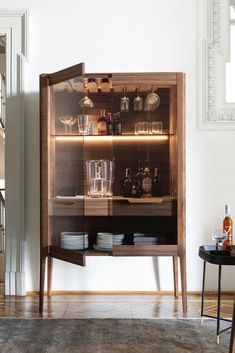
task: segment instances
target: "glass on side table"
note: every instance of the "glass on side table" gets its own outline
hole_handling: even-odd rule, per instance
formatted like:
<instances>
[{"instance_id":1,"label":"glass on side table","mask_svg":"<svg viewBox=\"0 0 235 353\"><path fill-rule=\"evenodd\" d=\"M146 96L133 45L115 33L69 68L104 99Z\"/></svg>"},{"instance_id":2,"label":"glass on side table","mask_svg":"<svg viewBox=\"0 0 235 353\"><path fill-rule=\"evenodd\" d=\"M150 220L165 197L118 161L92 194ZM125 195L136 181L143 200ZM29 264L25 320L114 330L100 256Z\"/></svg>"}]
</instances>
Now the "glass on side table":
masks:
<instances>
[{"instance_id":1,"label":"glass on side table","mask_svg":"<svg viewBox=\"0 0 235 353\"><path fill-rule=\"evenodd\" d=\"M223 251L223 245L224 241L227 239L227 235L228 236L226 231L221 229L215 229L212 233L212 238L216 243L216 252ZM222 246L222 250L221 248Z\"/></svg>"}]
</instances>

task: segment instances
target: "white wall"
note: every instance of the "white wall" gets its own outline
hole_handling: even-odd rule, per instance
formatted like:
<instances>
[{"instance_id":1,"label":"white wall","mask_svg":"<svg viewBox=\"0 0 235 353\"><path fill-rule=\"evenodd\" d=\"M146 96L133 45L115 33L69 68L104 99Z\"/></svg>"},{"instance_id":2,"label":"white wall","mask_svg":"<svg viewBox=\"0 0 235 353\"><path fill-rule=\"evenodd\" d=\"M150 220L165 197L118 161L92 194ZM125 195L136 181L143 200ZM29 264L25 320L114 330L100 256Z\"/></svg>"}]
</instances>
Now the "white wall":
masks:
<instances>
[{"instance_id":1,"label":"white wall","mask_svg":"<svg viewBox=\"0 0 235 353\"><path fill-rule=\"evenodd\" d=\"M197 254L199 245L211 242L211 230L220 225L223 215L225 201L230 204L235 217L234 174L234 155L235 145L234 132L201 132L197 131L196 111L196 0L149 0L111 1L107 0L51 1L21 0L20 7L29 9L29 60L25 66L26 92L26 184L27 188L26 201L26 252L26 290L36 290L38 286L39 240L39 150L38 77L40 73L54 71L84 61L87 72L164 71L184 71L187 76L186 106L187 124L187 256L188 290L200 290L202 263ZM173 288L171 258L165 258L154 261L150 258L99 258L87 258L87 267L83 268L57 261L55 265L53 286L54 290L76 289L81 290L153 290L158 289L156 280L158 267L160 275L160 289L168 290ZM216 288L216 268L211 266L208 281L208 288L212 289ZM20 8L17 0L8 1L2 0L1 8ZM227 270L222 280L226 289L235 289Z\"/></svg>"}]
</instances>

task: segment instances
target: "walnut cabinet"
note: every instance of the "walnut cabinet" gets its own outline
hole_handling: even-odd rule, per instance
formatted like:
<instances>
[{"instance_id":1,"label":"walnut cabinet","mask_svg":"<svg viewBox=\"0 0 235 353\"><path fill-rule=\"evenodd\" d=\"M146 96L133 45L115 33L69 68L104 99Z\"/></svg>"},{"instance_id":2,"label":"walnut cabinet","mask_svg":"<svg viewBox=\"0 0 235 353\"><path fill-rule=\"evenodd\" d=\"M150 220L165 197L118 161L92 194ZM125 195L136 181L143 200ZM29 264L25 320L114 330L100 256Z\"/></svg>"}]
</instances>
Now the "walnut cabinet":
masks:
<instances>
[{"instance_id":1,"label":"walnut cabinet","mask_svg":"<svg viewBox=\"0 0 235 353\"><path fill-rule=\"evenodd\" d=\"M183 311L187 309L185 235L185 82L185 75L181 73L96 73L88 74L84 72L84 64L79 64L52 74L41 74L40 79L40 119L41 173L41 208L40 279L40 301L39 310L43 312L43 301L46 264L48 273L47 294L50 295L54 258L73 263L79 266L86 266L86 256L171 256L173 261L174 285L174 294L178 296L178 258L180 266ZM137 172L138 160L148 160L152 172L156 166L160 172L163 196L135 199L122 197L122 182L125 176L125 168L131 168L132 176ZM85 160L105 159L113 160L115 164L115 172L112 197L94 198L87 196L87 186L85 168ZM101 108L113 114L120 111L120 101L123 96L123 89L129 100L129 111L120 112L120 119L122 123L122 135L97 135L96 124ZM60 245L60 233L64 231L83 231L88 233L89 248L80 251L64 249ZM88 114L94 130L89 136L79 135L77 121L71 128L71 133L65 132L65 127L58 117L66 115L75 117L82 113ZM98 232L125 233L123 244L114 245L112 251L99 251L94 249ZM137 92L145 100L150 88L160 96L160 106L155 111L135 111L132 104ZM163 130L155 134L135 135L135 125L139 122L152 122L160 120L163 124ZM160 234L160 241L155 245L144 244L140 245L133 245L133 235L136 231L146 234ZM79 101L87 94L94 104L93 108L80 106ZM61 190L74 193L61 196Z\"/></svg>"}]
</instances>

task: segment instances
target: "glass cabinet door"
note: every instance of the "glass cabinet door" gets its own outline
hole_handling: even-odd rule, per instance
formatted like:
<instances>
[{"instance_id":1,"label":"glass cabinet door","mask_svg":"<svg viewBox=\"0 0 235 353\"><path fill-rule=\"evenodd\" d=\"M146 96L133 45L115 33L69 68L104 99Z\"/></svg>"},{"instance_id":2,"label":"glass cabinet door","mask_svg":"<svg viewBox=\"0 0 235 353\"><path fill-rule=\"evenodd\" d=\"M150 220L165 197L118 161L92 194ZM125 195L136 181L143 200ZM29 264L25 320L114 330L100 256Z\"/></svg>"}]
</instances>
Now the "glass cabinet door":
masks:
<instances>
[{"instance_id":1,"label":"glass cabinet door","mask_svg":"<svg viewBox=\"0 0 235 353\"><path fill-rule=\"evenodd\" d=\"M89 246L88 236L85 231L84 216L84 190L85 186L84 179L84 139L83 135L79 133L78 117L84 115L84 102L86 103L86 96L84 88L84 65L80 64L67 69L51 74L47 75L47 102L43 101L42 107L47 104L47 115L42 122L42 129L47 129L47 144L45 147L42 139L42 164L47 163L47 173L42 173L42 198L47 198L48 205L45 210L42 206L41 213L42 211L43 225L46 219L47 227L42 228L49 233L42 237L44 243L48 242L48 246L51 246L51 254L63 260L83 264L79 257L73 261L73 259L67 257L67 250L83 250ZM58 249L63 250L58 253Z\"/></svg>"}]
</instances>

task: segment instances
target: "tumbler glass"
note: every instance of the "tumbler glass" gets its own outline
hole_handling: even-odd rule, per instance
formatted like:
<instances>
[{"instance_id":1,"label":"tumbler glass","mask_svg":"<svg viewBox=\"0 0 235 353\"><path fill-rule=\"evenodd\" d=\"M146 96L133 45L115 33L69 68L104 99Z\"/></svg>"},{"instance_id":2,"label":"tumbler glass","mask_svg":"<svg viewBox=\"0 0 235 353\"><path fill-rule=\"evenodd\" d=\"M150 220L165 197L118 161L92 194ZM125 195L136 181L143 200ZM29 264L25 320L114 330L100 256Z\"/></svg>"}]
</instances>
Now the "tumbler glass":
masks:
<instances>
[{"instance_id":1,"label":"tumbler glass","mask_svg":"<svg viewBox=\"0 0 235 353\"><path fill-rule=\"evenodd\" d=\"M138 122L138 134L147 134L149 133L148 122Z\"/></svg>"},{"instance_id":2,"label":"tumbler glass","mask_svg":"<svg viewBox=\"0 0 235 353\"><path fill-rule=\"evenodd\" d=\"M77 116L78 120L78 123L79 135L88 135L89 120L88 115L85 114L81 114Z\"/></svg>"},{"instance_id":3,"label":"tumbler glass","mask_svg":"<svg viewBox=\"0 0 235 353\"><path fill-rule=\"evenodd\" d=\"M159 121L155 121L151 123L150 124L150 132L151 134L155 134L162 133L163 131L163 122Z\"/></svg>"}]
</instances>

